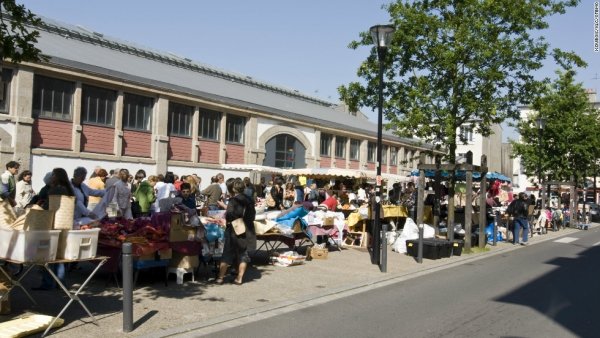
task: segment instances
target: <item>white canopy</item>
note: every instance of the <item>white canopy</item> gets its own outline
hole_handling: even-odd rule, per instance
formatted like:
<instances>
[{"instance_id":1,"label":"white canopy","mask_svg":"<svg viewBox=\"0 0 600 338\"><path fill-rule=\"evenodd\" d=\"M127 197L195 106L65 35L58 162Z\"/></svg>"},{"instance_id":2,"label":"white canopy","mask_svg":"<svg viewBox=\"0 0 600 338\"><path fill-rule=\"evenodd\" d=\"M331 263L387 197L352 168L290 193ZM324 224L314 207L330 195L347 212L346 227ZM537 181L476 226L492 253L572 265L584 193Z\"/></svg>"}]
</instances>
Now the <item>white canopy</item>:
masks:
<instances>
[{"instance_id":1,"label":"white canopy","mask_svg":"<svg viewBox=\"0 0 600 338\"><path fill-rule=\"evenodd\" d=\"M226 170L254 171L269 173L277 173L281 174L283 171L283 169L275 167L266 166L254 164L222 164L222 168Z\"/></svg>"},{"instance_id":2,"label":"white canopy","mask_svg":"<svg viewBox=\"0 0 600 338\"><path fill-rule=\"evenodd\" d=\"M316 178L341 177L355 178L374 179L376 178L376 171L351 169L337 168L302 168L298 169L283 169L283 175L291 175L304 176ZM409 177L394 174L382 173L382 178L387 181L392 183L399 182L405 182L410 181Z\"/></svg>"},{"instance_id":3,"label":"white canopy","mask_svg":"<svg viewBox=\"0 0 600 338\"><path fill-rule=\"evenodd\" d=\"M283 169L283 175L288 175L305 176L315 178L340 177L359 178L367 178L366 173L363 171L351 169L335 168L299 168L295 169Z\"/></svg>"}]
</instances>

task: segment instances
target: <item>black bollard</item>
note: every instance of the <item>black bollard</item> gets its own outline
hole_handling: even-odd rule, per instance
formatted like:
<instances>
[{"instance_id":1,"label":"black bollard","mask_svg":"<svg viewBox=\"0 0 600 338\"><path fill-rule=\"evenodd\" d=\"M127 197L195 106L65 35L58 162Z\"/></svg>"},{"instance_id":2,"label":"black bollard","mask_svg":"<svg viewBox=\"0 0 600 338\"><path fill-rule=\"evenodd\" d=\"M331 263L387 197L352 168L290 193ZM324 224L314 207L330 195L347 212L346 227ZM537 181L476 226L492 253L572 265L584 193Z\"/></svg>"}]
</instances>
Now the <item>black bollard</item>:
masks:
<instances>
[{"instance_id":1,"label":"black bollard","mask_svg":"<svg viewBox=\"0 0 600 338\"><path fill-rule=\"evenodd\" d=\"M419 230L419 234L418 251L418 255L417 259L418 263L422 263L423 257L423 239L424 231L423 224L419 224L418 226Z\"/></svg>"},{"instance_id":2,"label":"black bollard","mask_svg":"<svg viewBox=\"0 0 600 338\"><path fill-rule=\"evenodd\" d=\"M122 273L123 281L122 279L123 290L123 332L129 332L133 331L133 272L132 249L132 243L123 243L122 248Z\"/></svg>"},{"instance_id":3,"label":"black bollard","mask_svg":"<svg viewBox=\"0 0 600 338\"><path fill-rule=\"evenodd\" d=\"M381 263L380 268L381 272L387 272L387 245L388 247L386 233L387 235L387 228L388 224L384 223L385 224L382 224L381 247Z\"/></svg>"}]
</instances>

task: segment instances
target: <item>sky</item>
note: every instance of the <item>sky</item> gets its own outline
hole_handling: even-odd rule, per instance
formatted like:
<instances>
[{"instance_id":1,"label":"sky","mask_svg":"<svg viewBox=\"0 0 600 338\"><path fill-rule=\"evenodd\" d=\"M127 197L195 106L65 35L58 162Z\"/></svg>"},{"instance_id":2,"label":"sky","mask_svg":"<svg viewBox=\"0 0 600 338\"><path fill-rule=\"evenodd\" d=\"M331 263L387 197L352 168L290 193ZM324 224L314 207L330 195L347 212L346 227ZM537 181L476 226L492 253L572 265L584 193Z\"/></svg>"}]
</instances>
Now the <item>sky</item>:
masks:
<instances>
[{"instance_id":1,"label":"sky","mask_svg":"<svg viewBox=\"0 0 600 338\"><path fill-rule=\"evenodd\" d=\"M79 25L89 30L161 51L168 52L225 70L250 76L256 79L336 103L340 100L336 90L340 85L359 80L356 74L359 65L370 54L367 46L353 50L347 47L350 42L358 39L359 33L374 25L389 23L389 14L381 7L390 1L372 0L223 0L216 1L202 0L51 0L16 0L36 14L74 25ZM582 0L577 8L569 8L566 14L549 18L550 28L541 33L553 48L574 51L588 63L588 68L579 70L577 79L586 88L600 90L600 53L594 51L594 0ZM557 66L548 61L536 76L554 78ZM515 138L514 132L505 125L504 138ZM372 121L376 122L376 114L367 110L363 110Z\"/></svg>"}]
</instances>

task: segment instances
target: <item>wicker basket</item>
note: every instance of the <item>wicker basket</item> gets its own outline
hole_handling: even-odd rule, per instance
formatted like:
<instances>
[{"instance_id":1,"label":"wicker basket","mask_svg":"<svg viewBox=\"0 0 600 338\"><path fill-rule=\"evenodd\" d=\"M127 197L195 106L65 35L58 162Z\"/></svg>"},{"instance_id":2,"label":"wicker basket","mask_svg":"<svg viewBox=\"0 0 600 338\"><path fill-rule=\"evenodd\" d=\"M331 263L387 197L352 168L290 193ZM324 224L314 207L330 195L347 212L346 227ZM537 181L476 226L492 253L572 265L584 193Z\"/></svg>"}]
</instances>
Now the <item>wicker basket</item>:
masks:
<instances>
[{"instance_id":1,"label":"wicker basket","mask_svg":"<svg viewBox=\"0 0 600 338\"><path fill-rule=\"evenodd\" d=\"M41 231L52 230L54 219L54 211L49 210L37 209L36 207L32 207L27 210L24 221L24 225L23 229L33 231Z\"/></svg>"},{"instance_id":2,"label":"wicker basket","mask_svg":"<svg viewBox=\"0 0 600 338\"><path fill-rule=\"evenodd\" d=\"M57 195L49 195L49 210L55 211L54 220L54 224L53 228L57 230L62 230L64 229L69 230L73 229L74 216L75 202L75 196Z\"/></svg>"},{"instance_id":3,"label":"wicker basket","mask_svg":"<svg viewBox=\"0 0 600 338\"><path fill-rule=\"evenodd\" d=\"M8 199L0 199L0 227L7 228L9 228L12 223L17 219L16 215Z\"/></svg>"}]
</instances>

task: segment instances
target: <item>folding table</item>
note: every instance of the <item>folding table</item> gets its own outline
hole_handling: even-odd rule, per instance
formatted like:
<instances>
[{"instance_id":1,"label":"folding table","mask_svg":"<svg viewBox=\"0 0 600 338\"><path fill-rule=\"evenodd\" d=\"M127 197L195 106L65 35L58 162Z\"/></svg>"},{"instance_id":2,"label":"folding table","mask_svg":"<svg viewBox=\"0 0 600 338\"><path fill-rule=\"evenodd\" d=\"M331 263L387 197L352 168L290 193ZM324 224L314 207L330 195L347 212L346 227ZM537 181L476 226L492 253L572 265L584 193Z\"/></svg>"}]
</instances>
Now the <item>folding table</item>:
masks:
<instances>
[{"instance_id":1,"label":"folding table","mask_svg":"<svg viewBox=\"0 0 600 338\"><path fill-rule=\"evenodd\" d=\"M67 309L71 305L73 301L77 301L83 308L96 325L98 325L96 319L82 301L79 296L79 294L100 268L110 257L100 256L99 257L71 260L66 260L62 259L46 262L27 262L15 261L7 259L1 259L7 262L17 264L29 265L22 273L16 281L5 271L4 266L0 265L0 272L10 279L11 285L8 290L0 299L1 301L4 296L9 294L14 287L18 287L22 289L31 301L35 304L37 304L26 289L22 285L20 281L31 271L34 266L39 266L44 267L47 271L57 283L57 284L65 293L70 299L67 303L61 310L58 315L54 318L42 335L43 338L53 326L54 324ZM92 270L84 282L79 287L76 291L69 291L66 287L50 267L53 264L66 264L86 261L93 262L93 261L98 262L97 266Z\"/></svg>"}]
</instances>

